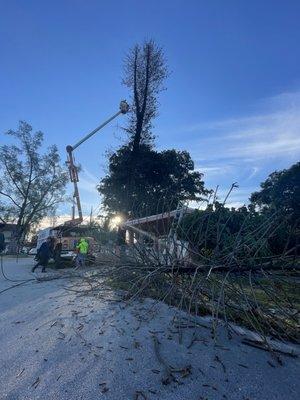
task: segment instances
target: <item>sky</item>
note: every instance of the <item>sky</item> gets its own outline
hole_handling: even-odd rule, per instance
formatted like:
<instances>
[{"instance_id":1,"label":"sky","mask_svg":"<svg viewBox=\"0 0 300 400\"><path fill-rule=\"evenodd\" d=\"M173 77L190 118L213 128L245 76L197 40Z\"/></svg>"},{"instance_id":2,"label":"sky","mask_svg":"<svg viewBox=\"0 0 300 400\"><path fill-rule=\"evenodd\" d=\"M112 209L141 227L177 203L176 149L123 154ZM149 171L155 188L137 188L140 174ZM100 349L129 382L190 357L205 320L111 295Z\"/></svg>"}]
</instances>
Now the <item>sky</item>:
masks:
<instances>
[{"instance_id":1,"label":"sky","mask_svg":"<svg viewBox=\"0 0 300 400\"><path fill-rule=\"evenodd\" d=\"M122 84L122 64L127 51L135 44L152 37L164 50L170 72L165 91L160 96L159 117L155 120L153 132L156 136L156 145L159 150L170 148L189 151L195 163L195 168L203 173L206 186L213 189L218 185L219 196L222 200L233 182L239 183L229 200L230 205L239 206L247 203L250 195L271 172L289 167L300 159L300 23L300 1L284 0L205 0L151 0L106 1L102 0L73 1L0 0L0 142L8 143L5 131L17 128L19 120L26 120L37 130L44 131L46 145L57 144L63 161L66 157L65 146L74 143L118 110L119 100L129 98L130 93ZM91 206L98 211L101 200L95 186L107 171L106 151L117 149L127 139L121 128L126 124L126 117L122 116L76 150L75 157L82 167L79 186L85 215L90 214ZM67 214L70 208L69 204L58 208L58 214Z\"/></svg>"}]
</instances>

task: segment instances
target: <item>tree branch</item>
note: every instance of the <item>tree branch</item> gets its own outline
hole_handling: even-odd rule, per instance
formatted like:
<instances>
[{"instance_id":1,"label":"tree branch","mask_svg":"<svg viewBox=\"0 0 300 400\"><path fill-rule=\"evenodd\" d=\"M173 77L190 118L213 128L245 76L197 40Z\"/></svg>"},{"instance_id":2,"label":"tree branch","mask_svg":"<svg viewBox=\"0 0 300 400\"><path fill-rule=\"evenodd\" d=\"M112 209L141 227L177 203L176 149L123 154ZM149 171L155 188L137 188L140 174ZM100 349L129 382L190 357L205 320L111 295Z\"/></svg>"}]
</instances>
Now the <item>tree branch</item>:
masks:
<instances>
[{"instance_id":1,"label":"tree branch","mask_svg":"<svg viewBox=\"0 0 300 400\"><path fill-rule=\"evenodd\" d=\"M0 190L0 194L4 195L4 196L9 198L15 205L16 206L21 209L21 206L17 204L13 198L9 195L8 194L1 191Z\"/></svg>"},{"instance_id":2,"label":"tree branch","mask_svg":"<svg viewBox=\"0 0 300 400\"><path fill-rule=\"evenodd\" d=\"M135 48L134 61L134 98L137 111L138 115L140 113L139 98L138 99L137 84L137 65L138 51L138 47Z\"/></svg>"},{"instance_id":3,"label":"tree branch","mask_svg":"<svg viewBox=\"0 0 300 400\"><path fill-rule=\"evenodd\" d=\"M24 197L24 194L20 188L17 184L13 177L12 176L10 170L7 165L4 159L4 164L7 172L13 183L21 195Z\"/></svg>"}]
</instances>

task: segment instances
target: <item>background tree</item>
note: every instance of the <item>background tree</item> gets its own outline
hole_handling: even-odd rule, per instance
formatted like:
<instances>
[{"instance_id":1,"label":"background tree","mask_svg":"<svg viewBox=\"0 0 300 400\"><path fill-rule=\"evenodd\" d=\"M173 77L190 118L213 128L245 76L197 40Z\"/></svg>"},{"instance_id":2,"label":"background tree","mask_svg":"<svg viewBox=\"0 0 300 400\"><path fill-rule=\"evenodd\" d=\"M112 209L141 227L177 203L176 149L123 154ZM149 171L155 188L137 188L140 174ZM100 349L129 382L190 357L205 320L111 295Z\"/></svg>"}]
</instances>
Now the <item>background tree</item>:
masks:
<instances>
[{"instance_id":1,"label":"background tree","mask_svg":"<svg viewBox=\"0 0 300 400\"><path fill-rule=\"evenodd\" d=\"M21 121L16 131L10 130L6 134L16 139L17 144L0 146L0 211L1 219L4 223L8 221L17 223L15 235L16 242L23 240L31 225L40 222L42 218L50 214L64 198L64 189L67 182L67 174L59 164L60 158L56 146L51 146L45 154L40 154L40 150L43 142L43 133L39 131L34 133L32 132L32 128L28 123Z\"/></svg>"},{"instance_id":2,"label":"background tree","mask_svg":"<svg viewBox=\"0 0 300 400\"><path fill-rule=\"evenodd\" d=\"M127 167L133 151L127 146L121 147L116 153L112 154L109 160L109 172L98 187L99 192L103 195L103 202L106 209L111 212L116 212L137 217L162 212L163 210L176 208L178 201L183 201L192 200L197 201L202 200L208 191L204 189L204 183L202 180L202 174L194 170L194 164L188 152L184 151L168 150L158 152L145 145L141 145L139 151L140 156L136 161L134 175L134 185L131 187L127 174Z\"/></svg>"},{"instance_id":3,"label":"background tree","mask_svg":"<svg viewBox=\"0 0 300 400\"><path fill-rule=\"evenodd\" d=\"M153 120L158 114L158 95L164 88L164 82L168 74L165 58L162 49L151 39L142 45L135 45L129 52L125 59L123 83L131 90L131 111L129 115L128 126L124 129L128 134L128 142L109 157L109 171L105 178L101 180L98 190L102 195L105 208L112 213L117 212L133 216L140 216L161 211L166 208L175 208L179 200L198 200L206 193L201 173L194 171L194 164L188 152L181 152L174 150L169 150L158 152L154 150Z\"/></svg>"},{"instance_id":4,"label":"background tree","mask_svg":"<svg viewBox=\"0 0 300 400\"><path fill-rule=\"evenodd\" d=\"M262 215L268 218L271 214L276 214L278 219L278 228L274 234L269 238L269 243L273 253L278 254L284 251L291 255L298 256L300 249L300 237L299 233L300 223L300 161L287 169L272 172L267 179L261 183L261 190L253 193L250 198L252 206L256 207Z\"/></svg>"},{"instance_id":5,"label":"background tree","mask_svg":"<svg viewBox=\"0 0 300 400\"><path fill-rule=\"evenodd\" d=\"M253 205L258 206L261 211L274 210L292 218L295 221L300 219L300 161L289 168L281 171L276 171L270 174L268 178L263 182L261 184L261 190L252 194L250 199Z\"/></svg>"},{"instance_id":6,"label":"background tree","mask_svg":"<svg viewBox=\"0 0 300 400\"><path fill-rule=\"evenodd\" d=\"M244 206L237 209L233 208L229 209L225 205L215 201L204 210L196 210L191 214L185 216L181 225L181 237L188 240L191 245L195 246L194 251L198 256L219 258L225 256L242 259L248 262L251 257L266 257L265 261L270 257L281 255L292 256L298 256L300 251L299 234L300 199L300 163L292 165L289 169L273 172L261 185L261 190L253 193L251 197L251 202L248 207Z\"/></svg>"},{"instance_id":7,"label":"background tree","mask_svg":"<svg viewBox=\"0 0 300 400\"><path fill-rule=\"evenodd\" d=\"M123 84L128 87L131 93L131 104L128 125L125 129L129 136L129 144L132 149L133 154L133 158L136 157L141 143L150 145L153 140L153 136L151 130L153 126L153 119L158 115L158 95L164 88L163 84L168 74L166 63L163 51L153 40L143 42L143 45L136 44L129 52L125 58L123 70L124 68Z\"/></svg>"}]
</instances>

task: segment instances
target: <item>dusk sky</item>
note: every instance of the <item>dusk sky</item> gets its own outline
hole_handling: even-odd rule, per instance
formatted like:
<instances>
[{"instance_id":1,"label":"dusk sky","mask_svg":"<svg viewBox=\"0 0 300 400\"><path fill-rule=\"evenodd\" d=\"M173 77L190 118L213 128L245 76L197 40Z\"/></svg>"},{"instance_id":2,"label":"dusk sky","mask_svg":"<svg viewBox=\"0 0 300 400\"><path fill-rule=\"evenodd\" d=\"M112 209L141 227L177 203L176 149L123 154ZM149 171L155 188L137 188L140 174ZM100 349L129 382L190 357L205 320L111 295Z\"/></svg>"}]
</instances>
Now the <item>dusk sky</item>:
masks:
<instances>
[{"instance_id":1,"label":"dusk sky","mask_svg":"<svg viewBox=\"0 0 300 400\"><path fill-rule=\"evenodd\" d=\"M219 186L221 200L233 181L240 185L231 196L230 204L237 206L247 203L249 196L272 171L287 168L300 159L300 1L285 0L240 0L206 1L186 0L66 1L1 0L0 5L0 47L1 51L0 74L0 130L1 144L9 139L3 134L9 129L17 128L19 120L27 120L35 129L44 131L46 145L57 143L63 162L66 158L65 145L74 143L108 117L117 111L120 99L129 99L129 93L121 83L123 58L130 47L152 37L164 50L171 74L166 83L166 89L160 97L160 114L153 129L158 149L174 148L187 150L191 153L196 169L203 172L207 188ZM122 116L75 151L76 159L82 166L80 188L85 215L100 204L100 198L95 186L106 172L107 163L105 152L119 147L126 137L120 127L125 124L126 117ZM69 206L60 208L59 213L69 213Z\"/></svg>"}]
</instances>

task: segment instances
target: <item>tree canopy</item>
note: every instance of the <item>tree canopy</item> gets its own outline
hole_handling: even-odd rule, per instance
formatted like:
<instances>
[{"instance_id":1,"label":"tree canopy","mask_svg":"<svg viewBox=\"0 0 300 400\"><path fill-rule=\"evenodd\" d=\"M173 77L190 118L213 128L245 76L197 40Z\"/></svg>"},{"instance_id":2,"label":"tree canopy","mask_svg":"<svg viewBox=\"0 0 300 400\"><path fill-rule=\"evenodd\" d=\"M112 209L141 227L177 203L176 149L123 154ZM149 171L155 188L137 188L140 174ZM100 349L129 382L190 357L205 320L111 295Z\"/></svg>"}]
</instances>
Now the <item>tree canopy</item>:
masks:
<instances>
[{"instance_id":1,"label":"tree canopy","mask_svg":"<svg viewBox=\"0 0 300 400\"><path fill-rule=\"evenodd\" d=\"M267 179L261 183L261 190L253 193L250 198L251 202L248 206L244 206L237 209L233 208L229 209L225 205L215 201L204 210L197 210L185 217L181 226L181 237L193 245L197 254L204 257L213 257L218 258L225 257L222 261L230 259L235 260L239 258L249 262L251 257L271 257L275 255L299 255L300 181L300 163L296 163L289 168L271 173Z\"/></svg>"},{"instance_id":2,"label":"tree canopy","mask_svg":"<svg viewBox=\"0 0 300 400\"><path fill-rule=\"evenodd\" d=\"M294 220L300 218L300 161L289 168L281 171L275 171L269 175L269 176L265 181L261 183L261 190L253 193L250 199L253 204L259 207L260 210L264 211L271 210L280 212L287 216L291 216Z\"/></svg>"},{"instance_id":3,"label":"tree canopy","mask_svg":"<svg viewBox=\"0 0 300 400\"><path fill-rule=\"evenodd\" d=\"M127 54L124 61L123 70L123 84L130 90L131 104L127 128L125 129L129 136L129 143L133 151L134 156L138 152L140 144L151 144L153 140L153 136L151 130L153 126L153 119L158 115L158 95L164 88L164 82L168 74L168 70L162 48L157 45L152 39L144 42L142 45L136 44Z\"/></svg>"},{"instance_id":4,"label":"tree canopy","mask_svg":"<svg viewBox=\"0 0 300 400\"><path fill-rule=\"evenodd\" d=\"M108 174L101 181L98 189L103 198L105 209L113 213L123 213L127 216L141 216L176 207L179 200L200 200L207 192L204 188L204 184L201 173L194 170L194 164L188 152L172 150L156 151L154 145L154 136L152 131L154 118L158 115L158 95L164 88L164 81L168 75L168 71L163 50L152 40L137 44L130 50L125 58L123 82L129 89L131 94L131 109L125 130L128 134L128 142L109 156Z\"/></svg>"},{"instance_id":5,"label":"tree canopy","mask_svg":"<svg viewBox=\"0 0 300 400\"><path fill-rule=\"evenodd\" d=\"M132 150L127 146L121 147L117 152L112 154L109 159L109 172L102 180L98 188L103 197L104 206L111 212L116 212L138 216L142 216L160 212L167 209L176 208L178 201L196 200L201 200L207 193L204 187L204 183L200 172L194 171L194 164L188 152L184 151L168 150L158 152L145 145L141 145L139 151L139 156L135 161L134 185L131 184L128 174L128 163L130 163Z\"/></svg>"},{"instance_id":6,"label":"tree canopy","mask_svg":"<svg viewBox=\"0 0 300 400\"><path fill-rule=\"evenodd\" d=\"M28 231L31 224L37 224L44 217L50 214L64 198L64 189L67 182L67 175L64 169L60 165L60 159L56 145L52 146L47 150L45 154L41 154L41 147L43 143L43 133L39 131L34 133L32 128L28 123L21 121L17 130L11 130L6 133L15 140L15 144L0 146L0 220L3 222L15 222L17 225L16 237L19 241Z\"/></svg>"}]
</instances>

